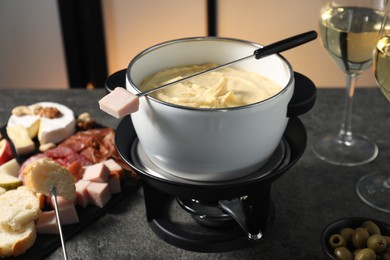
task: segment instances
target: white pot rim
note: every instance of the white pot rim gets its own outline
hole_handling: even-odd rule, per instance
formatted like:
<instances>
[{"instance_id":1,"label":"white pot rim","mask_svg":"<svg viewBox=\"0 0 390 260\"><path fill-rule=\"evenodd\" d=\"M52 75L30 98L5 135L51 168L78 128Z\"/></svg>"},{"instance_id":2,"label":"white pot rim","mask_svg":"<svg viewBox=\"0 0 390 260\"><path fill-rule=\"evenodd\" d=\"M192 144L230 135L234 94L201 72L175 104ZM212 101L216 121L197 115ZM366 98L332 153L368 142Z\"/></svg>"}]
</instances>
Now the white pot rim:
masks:
<instances>
[{"instance_id":1,"label":"white pot rim","mask_svg":"<svg viewBox=\"0 0 390 260\"><path fill-rule=\"evenodd\" d=\"M204 40L213 41L221 41L242 43L256 47L257 49L263 47L262 45L253 42L240 39L225 37L213 37L208 36L204 37L194 37L182 38L163 42L147 48L134 57L130 62L126 71L126 81L132 86L137 93L143 92L138 88L137 89L135 82L132 80L130 72L132 67L134 63L145 55L157 49L159 49L169 45L176 44L182 42L187 42L206 41ZM178 109L198 111L217 111L224 112L228 111L246 109L264 104L272 101L280 96L287 91L287 89L295 85L291 83L294 81L294 75L293 70L291 65L286 58L279 54L272 54L279 57L287 66L290 73L290 77L287 83L282 88L279 92L272 96L266 99L253 103L241 106L232 107L226 108L198 108L179 105L160 100L148 95L144 97L146 97L150 100L161 104L166 106L173 107Z\"/></svg>"}]
</instances>

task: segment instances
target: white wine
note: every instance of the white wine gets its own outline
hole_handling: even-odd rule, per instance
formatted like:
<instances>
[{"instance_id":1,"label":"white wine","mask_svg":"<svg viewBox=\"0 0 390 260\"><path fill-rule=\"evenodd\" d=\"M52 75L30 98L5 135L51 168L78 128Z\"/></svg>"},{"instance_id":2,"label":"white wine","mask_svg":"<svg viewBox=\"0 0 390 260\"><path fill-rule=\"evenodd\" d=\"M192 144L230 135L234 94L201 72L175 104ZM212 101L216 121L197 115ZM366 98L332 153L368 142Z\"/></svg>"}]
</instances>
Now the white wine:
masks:
<instances>
[{"instance_id":1,"label":"white wine","mask_svg":"<svg viewBox=\"0 0 390 260\"><path fill-rule=\"evenodd\" d=\"M320 24L319 29L321 38L325 48L331 56L341 68L345 72L351 74L359 74L369 67L372 63L372 54L377 41L381 23L383 17L383 13L374 9L358 7L339 7L335 8L330 8L323 11L320 18Z\"/></svg>"},{"instance_id":2,"label":"white wine","mask_svg":"<svg viewBox=\"0 0 390 260\"><path fill-rule=\"evenodd\" d=\"M375 53L374 58L374 65L373 63L374 74L379 86L386 98L390 101L390 33L380 39L377 44Z\"/></svg>"}]
</instances>

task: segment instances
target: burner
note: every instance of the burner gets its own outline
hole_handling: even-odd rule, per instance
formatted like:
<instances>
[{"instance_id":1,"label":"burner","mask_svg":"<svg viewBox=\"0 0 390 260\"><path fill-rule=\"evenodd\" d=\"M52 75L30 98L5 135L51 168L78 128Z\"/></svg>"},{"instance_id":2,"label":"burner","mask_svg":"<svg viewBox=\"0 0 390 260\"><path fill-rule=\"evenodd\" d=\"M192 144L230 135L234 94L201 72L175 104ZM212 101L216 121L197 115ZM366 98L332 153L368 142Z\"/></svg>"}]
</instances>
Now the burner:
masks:
<instances>
[{"instance_id":1,"label":"burner","mask_svg":"<svg viewBox=\"0 0 390 260\"><path fill-rule=\"evenodd\" d=\"M270 197L271 184L299 160L305 149L307 136L304 126L298 118L290 118L289 122L282 140L267 164L257 171L247 176L233 180L218 182L204 182L182 179L163 171L149 161L138 141L130 117L125 117L117 127L116 141L118 152L128 165L136 170L145 181L143 185L147 218L150 228L163 240L178 247L193 251L208 252L221 252L243 248L252 245L254 241L259 240L266 235L266 227L273 223L274 211L273 204ZM184 209L188 212L189 222L192 218L193 223L188 225L180 225L175 219L175 211Z\"/></svg>"}]
</instances>

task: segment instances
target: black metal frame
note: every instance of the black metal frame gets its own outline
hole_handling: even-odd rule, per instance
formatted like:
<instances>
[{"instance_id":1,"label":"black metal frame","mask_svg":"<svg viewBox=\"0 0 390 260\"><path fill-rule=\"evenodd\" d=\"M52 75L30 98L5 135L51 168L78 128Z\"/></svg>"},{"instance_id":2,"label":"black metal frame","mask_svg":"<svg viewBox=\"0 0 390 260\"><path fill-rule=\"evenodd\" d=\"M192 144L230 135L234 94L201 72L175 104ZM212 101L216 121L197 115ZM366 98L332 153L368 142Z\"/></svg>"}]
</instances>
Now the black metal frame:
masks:
<instances>
[{"instance_id":1,"label":"black metal frame","mask_svg":"<svg viewBox=\"0 0 390 260\"><path fill-rule=\"evenodd\" d=\"M207 33L208 31L208 36L217 36L218 34L218 0L207 0L207 23L208 28Z\"/></svg>"},{"instance_id":2,"label":"black metal frame","mask_svg":"<svg viewBox=\"0 0 390 260\"><path fill-rule=\"evenodd\" d=\"M61 23L63 39L69 83L71 88L84 88L91 84L95 87L104 87L104 82L107 77L107 68L104 29L102 14L101 0L57 0Z\"/></svg>"},{"instance_id":3,"label":"black metal frame","mask_svg":"<svg viewBox=\"0 0 390 260\"><path fill-rule=\"evenodd\" d=\"M72 88L85 88L92 84L93 87L100 88L105 86L105 81L107 77L107 63L105 43L104 28L101 0L57 0L60 17L65 54L69 86ZM207 32L208 36L217 36L217 4L218 0L207 0Z\"/></svg>"}]
</instances>

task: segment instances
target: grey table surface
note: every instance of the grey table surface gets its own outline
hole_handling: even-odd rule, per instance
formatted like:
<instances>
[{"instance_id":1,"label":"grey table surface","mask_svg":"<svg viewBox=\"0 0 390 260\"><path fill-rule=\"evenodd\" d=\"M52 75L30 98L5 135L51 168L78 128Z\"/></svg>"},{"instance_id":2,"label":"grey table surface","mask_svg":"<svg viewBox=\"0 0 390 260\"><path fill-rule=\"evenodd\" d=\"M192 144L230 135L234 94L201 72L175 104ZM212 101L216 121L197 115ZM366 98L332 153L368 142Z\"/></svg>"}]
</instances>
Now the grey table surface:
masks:
<instances>
[{"instance_id":1,"label":"grey table surface","mask_svg":"<svg viewBox=\"0 0 390 260\"><path fill-rule=\"evenodd\" d=\"M321 232L331 222L339 218L351 216L359 216L381 220L390 223L390 215L376 210L363 203L358 197L355 191L355 186L359 178L365 174L383 171L390 171L390 105L376 88L361 88L356 91L354 102L353 121L353 131L365 134L378 144L380 154L374 161L365 165L353 167L346 167L331 165L315 157L311 149L311 143L321 131L338 131L341 121L345 93L344 89L318 89L316 104L312 110L300 117L306 128L308 136L308 143L304 155L294 166L272 185L272 196L275 206L275 219L273 224L269 226L266 234L262 241L253 246L241 250L219 253L201 253L184 250L171 245L160 239L150 228L147 222L142 187L123 200L103 216L67 242L68 259L323 259L320 241ZM115 128L120 122L99 110L97 102L105 93L104 89L94 90L22 90L0 89L0 126L6 125L12 107L19 105L27 105L42 101L52 101L64 104L72 108L76 114L88 112L102 124ZM62 259L62 252L60 247L46 258L48 259ZM188 218L187 213L179 209L176 213L179 220Z\"/></svg>"}]
</instances>

